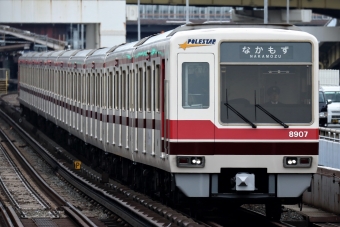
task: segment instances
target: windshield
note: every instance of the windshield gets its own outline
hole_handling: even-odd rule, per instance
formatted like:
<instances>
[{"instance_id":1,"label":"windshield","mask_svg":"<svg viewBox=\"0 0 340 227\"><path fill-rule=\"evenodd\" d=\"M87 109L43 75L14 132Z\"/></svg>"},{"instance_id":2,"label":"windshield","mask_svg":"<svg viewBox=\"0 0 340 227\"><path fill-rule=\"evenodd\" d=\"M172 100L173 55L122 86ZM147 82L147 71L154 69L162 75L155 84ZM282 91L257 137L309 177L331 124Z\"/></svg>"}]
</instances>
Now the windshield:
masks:
<instances>
[{"instance_id":1,"label":"windshield","mask_svg":"<svg viewBox=\"0 0 340 227\"><path fill-rule=\"evenodd\" d=\"M312 120L312 113L311 100L312 96L311 71L309 65L296 65L292 66L282 65L221 65L220 72L220 121L223 123L240 123L245 124L244 120L227 106L231 106L244 117L253 123L277 124L273 117L284 123L310 123Z\"/></svg>"},{"instance_id":2,"label":"windshield","mask_svg":"<svg viewBox=\"0 0 340 227\"><path fill-rule=\"evenodd\" d=\"M325 94L327 100L332 100L332 103L336 102L340 102L340 92L334 91L326 91Z\"/></svg>"},{"instance_id":3,"label":"windshield","mask_svg":"<svg viewBox=\"0 0 340 227\"><path fill-rule=\"evenodd\" d=\"M319 91L319 103L324 103L325 101L324 95L323 92Z\"/></svg>"}]
</instances>

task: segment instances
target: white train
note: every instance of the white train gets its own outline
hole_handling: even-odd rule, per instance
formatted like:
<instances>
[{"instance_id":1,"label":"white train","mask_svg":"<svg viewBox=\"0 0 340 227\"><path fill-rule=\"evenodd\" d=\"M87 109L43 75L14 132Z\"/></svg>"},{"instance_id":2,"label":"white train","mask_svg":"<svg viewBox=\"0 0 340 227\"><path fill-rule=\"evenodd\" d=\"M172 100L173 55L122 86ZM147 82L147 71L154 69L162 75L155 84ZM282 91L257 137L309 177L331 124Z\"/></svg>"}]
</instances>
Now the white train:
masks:
<instances>
[{"instance_id":1,"label":"white train","mask_svg":"<svg viewBox=\"0 0 340 227\"><path fill-rule=\"evenodd\" d=\"M75 151L90 159L94 167L101 168L112 176L161 198L183 195L187 197L228 199L243 203L266 203L268 216L279 218L281 204L298 202L303 192L309 187L312 175L317 170L318 156L318 43L315 37L290 25L245 25L208 23L204 24L188 24L173 30L134 42L109 48L32 53L22 56L19 61L20 75L20 91L19 100L25 115L34 120L46 131L52 131L69 145Z\"/></svg>"}]
</instances>

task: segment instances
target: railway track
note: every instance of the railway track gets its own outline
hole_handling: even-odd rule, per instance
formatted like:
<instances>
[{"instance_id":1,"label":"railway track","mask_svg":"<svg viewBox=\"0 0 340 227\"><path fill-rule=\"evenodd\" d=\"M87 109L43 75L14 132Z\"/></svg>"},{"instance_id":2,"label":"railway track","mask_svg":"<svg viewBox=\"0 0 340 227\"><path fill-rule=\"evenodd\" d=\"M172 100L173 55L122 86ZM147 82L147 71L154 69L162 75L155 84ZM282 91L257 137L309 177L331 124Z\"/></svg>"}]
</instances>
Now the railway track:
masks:
<instances>
[{"instance_id":1,"label":"railway track","mask_svg":"<svg viewBox=\"0 0 340 227\"><path fill-rule=\"evenodd\" d=\"M44 213L43 216L48 217L55 218L59 218L59 213L51 207L39 193L32 187L27 178L20 170L13 159L8 152L4 143L9 143L14 150L15 147L8 138L4 132L0 128L0 134L2 138L2 141L0 145L0 161L1 165L0 170L0 184L3 191L19 213L21 218L27 218L37 216L37 213Z\"/></svg>"},{"instance_id":2,"label":"railway track","mask_svg":"<svg viewBox=\"0 0 340 227\"><path fill-rule=\"evenodd\" d=\"M7 226L55 226L65 223L69 226L105 226L104 224L100 225L96 224L74 206L57 193L53 188L49 186L36 170L30 164L12 141L2 129L0 129L1 144L0 145L0 183L2 191L4 203L0 206L3 219Z\"/></svg>"},{"instance_id":3,"label":"railway track","mask_svg":"<svg viewBox=\"0 0 340 227\"><path fill-rule=\"evenodd\" d=\"M61 157L61 153L65 151L56 144L46 144L53 150L51 152L44 148L41 143L46 143L46 140L41 139L46 136L39 134L40 139L40 143L34 138L30 135L33 135L31 128L26 131L21 128L17 123L24 124L28 122L19 120L20 116L12 109L10 110L6 110L11 112L9 117L5 112L1 111L0 112L1 117L5 119L26 142L42 157L57 174L68 182L94 204L94 206L98 206L95 203L101 204L109 211L117 214L129 224L132 226L171 226L171 221L163 217L149 209L149 203L150 199L142 197L132 197L127 188L116 185L104 185L105 187L101 188L98 183L99 178L90 173L90 171L80 173L74 170L72 160L71 162L66 160L59 162ZM188 223L195 223L193 220ZM169 215L169 210L166 211ZM181 216L180 214L175 217Z\"/></svg>"}]
</instances>

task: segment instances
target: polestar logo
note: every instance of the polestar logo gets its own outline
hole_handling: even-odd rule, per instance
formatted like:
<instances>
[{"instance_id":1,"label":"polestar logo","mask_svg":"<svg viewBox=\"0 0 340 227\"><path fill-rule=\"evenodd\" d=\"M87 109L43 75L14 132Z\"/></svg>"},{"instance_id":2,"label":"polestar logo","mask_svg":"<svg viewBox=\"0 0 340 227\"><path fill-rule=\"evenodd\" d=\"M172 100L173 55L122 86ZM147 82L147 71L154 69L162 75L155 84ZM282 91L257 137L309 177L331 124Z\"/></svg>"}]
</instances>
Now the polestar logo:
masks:
<instances>
[{"instance_id":1,"label":"polestar logo","mask_svg":"<svg viewBox=\"0 0 340 227\"><path fill-rule=\"evenodd\" d=\"M216 39L188 39L187 41L182 44L178 44L180 49L181 47L184 50L186 50L186 48L198 47L203 46L207 46L214 45L216 41Z\"/></svg>"}]
</instances>

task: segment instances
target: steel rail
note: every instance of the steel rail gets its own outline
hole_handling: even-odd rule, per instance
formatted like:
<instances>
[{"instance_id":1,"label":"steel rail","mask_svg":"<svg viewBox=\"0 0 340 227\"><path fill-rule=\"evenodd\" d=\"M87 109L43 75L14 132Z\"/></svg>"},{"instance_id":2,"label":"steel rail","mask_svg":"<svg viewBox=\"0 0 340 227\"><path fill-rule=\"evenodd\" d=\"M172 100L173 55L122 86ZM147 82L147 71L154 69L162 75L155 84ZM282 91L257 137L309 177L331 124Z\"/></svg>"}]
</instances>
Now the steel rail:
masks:
<instances>
[{"instance_id":1,"label":"steel rail","mask_svg":"<svg viewBox=\"0 0 340 227\"><path fill-rule=\"evenodd\" d=\"M0 186L3 190L6 196L10 201L11 204L15 206L22 217L26 217L25 216L24 212L22 212L20 205L14 197L12 193L8 190L8 185L7 187L0 176ZM4 157L11 166L13 170L17 175L20 179L21 182L25 185L27 190L34 196L34 195L33 191L29 190L25 184L25 183L23 180L23 176L22 176L20 171L19 170L8 155L4 147L0 143L0 151L3 153ZM36 201L37 200L39 199L35 197ZM38 201L40 204L41 205L40 201Z\"/></svg>"},{"instance_id":2,"label":"steel rail","mask_svg":"<svg viewBox=\"0 0 340 227\"><path fill-rule=\"evenodd\" d=\"M44 209L48 208L49 209L51 208L49 204L44 200L42 196L40 196L23 175L22 173L14 162L11 158L2 144L0 144L0 148L2 149L5 156L8 162L10 163L22 182L28 190L29 191L32 193L37 200L43 207ZM0 133L6 140L11 146L11 147L16 153L17 154L21 156L20 152L19 152L15 146L10 140L7 136L2 129L0 129Z\"/></svg>"},{"instance_id":3,"label":"steel rail","mask_svg":"<svg viewBox=\"0 0 340 227\"><path fill-rule=\"evenodd\" d=\"M0 209L2 216L2 218L5 223L7 227L23 227L23 226L19 218L12 208L12 207L9 206L7 211L2 203L0 201Z\"/></svg>"},{"instance_id":4,"label":"steel rail","mask_svg":"<svg viewBox=\"0 0 340 227\"><path fill-rule=\"evenodd\" d=\"M94 227L98 226L92 222L88 217L77 210L73 205L69 203L63 198L53 189L48 185L45 181L35 170L27 161L16 147L4 133L0 128L0 133L1 133L6 137L7 141L11 144L13 148L16 152L16 155L18 155L25 166L30 170L31 174L34 178L38 180L38 182L44 185L44 187L43 191L44 191L56 201L57 201L57 203L63 207L68 207L68 209L66 209L72 212L67 212L72 219L82 226L83 226L85 222L87 224L84 226ZM58 219L60 214L56 211L52 211L52 212ZM9 119L7 115L4 112L0 111L1 116L5 116Z\"/></svg>"},{"instance_id":5,"label":"steel rail","mask_svg":"<svg viewBox=\"0 0 340 227\"><path fill-rule=\"evenodd\" d=\"M64 178L69 182L88 196L95 200L110 210L118 215L132 226L163 226L165 222L169 224L172 222L162 217L157 218L163 223L158 222L149 216L151 214L145 214L145 212L136 210L132 205L128 206L126 202L122 201L122 198L118 196L114 196L108 193L104 190L87 181L87 180L75 174L71 171L64 165L57 160L53 155L42 146L31 136L24 130L10 117L2 110L0 110L0 115L2 115L7 121L26 142L48 163L53 168ZM136 203L136 205L140 204L133 200L126 197L125 199L129 200L129 203Z\"/></svg>"}]
</instances>

